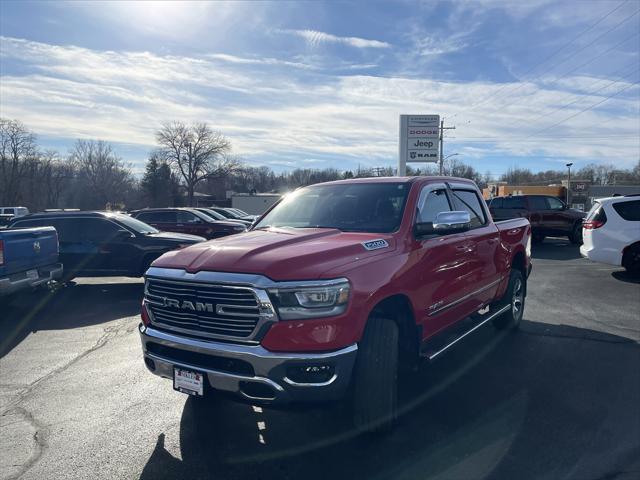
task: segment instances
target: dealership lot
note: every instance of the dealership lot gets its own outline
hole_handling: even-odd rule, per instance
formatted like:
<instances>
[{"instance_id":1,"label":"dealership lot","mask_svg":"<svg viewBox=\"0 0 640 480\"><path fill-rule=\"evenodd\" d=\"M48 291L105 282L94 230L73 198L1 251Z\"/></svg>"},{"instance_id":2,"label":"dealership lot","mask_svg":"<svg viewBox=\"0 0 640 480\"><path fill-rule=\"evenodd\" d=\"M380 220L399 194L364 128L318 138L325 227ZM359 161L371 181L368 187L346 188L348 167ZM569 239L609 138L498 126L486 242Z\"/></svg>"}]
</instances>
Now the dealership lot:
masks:
<instances>
[{"instance_id":1,"label":"dealership lot","mask_svg":"<svg viewBox=\"0 0 640 480\"><path fill-rule=\"evenodd\" d=\"M32 294L2 306L0 322L0 478L253 478L257 479L340 478L574 478L579 479L636 478L640 472L640 284L620 270L581 259L577 247L562 239L550 239L535 249L524 322L518 334L498 334L488 325L460 346L403 382L404 413L396 430L385 438L355 437L349 429L349 417L342 406L277 411L217 398L198 401L173 391L170 382L151 375L143 365L137 330L142 283L139 279L111 278L82 279L52 295Z\"/></svg>"}]
</instances>

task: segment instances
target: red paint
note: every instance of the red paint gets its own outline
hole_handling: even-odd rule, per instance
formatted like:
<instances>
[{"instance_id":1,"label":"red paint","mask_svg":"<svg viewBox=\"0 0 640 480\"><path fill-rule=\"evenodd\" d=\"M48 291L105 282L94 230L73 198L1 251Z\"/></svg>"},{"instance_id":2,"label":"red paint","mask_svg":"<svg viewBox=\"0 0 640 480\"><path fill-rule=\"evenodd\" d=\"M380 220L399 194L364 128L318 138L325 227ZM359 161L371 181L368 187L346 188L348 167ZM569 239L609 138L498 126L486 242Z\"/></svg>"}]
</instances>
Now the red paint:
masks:
<instances>
[{"instance_id":1,"label":"red paint","mask_svg":"<svg viewBox=\"0 0 640 480\"><path fill-rule=\"evenodd\" d=\"M278 229L254 231L215 240L165 254L152 265L159 267L184 269L193 273L204 270L228 272L260 274L277 281L346 278L352 283L349 305L345 313L337 317L308 320L281 321L273 324L261 343L268 350L294 352L335 350L359 341L369 315L378 303L392 296L400 295L406 298L425 339L503 296L514 256L522 252L525 271L529 268L530 259L525 249L532 231L526 219L512 220L503 226L494 223L486 208L487 225L466 232L425 239L415 238L414 231L416 206L421 189L430 183L455 182L476 186L471 181L454 178L432 177L402 178L352 180L348 182L406 181L412 184L400 229L393 233L349 233L331 229ZM384 238L389 247L366 251L361 242ZM455 306L430 316L434 308L458 301Z\"/></svg>"}]
</instances>

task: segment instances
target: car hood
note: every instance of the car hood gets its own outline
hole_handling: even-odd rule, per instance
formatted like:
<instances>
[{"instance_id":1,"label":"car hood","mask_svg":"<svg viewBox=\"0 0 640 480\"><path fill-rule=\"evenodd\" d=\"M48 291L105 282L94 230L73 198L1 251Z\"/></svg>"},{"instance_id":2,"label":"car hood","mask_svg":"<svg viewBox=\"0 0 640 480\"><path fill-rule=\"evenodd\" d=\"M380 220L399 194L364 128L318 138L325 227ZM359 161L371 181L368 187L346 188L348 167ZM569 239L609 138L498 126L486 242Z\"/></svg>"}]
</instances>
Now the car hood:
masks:
<instances>
[{"instance_id":1,"label":"car hood","mask_svg":"<svg viewBox=\"0 0 640 480\"><path fill-rule=\"evenodd\" d=\"M340 267L361 260L391 252L397 247L393 235L377 233L344 232L334 229L319 228L315 229L271 228L266 230L256 230L194 245L181 250L166 253L153 263L154 267L183 269L191 273L202 271L214 271L258 274L266 276L274 280L303 280L320 278L323 273ZM382 242L372 244L376 239Z\"/></svg>"},{"instance_id":2,"label":"car hood","mask_svg":"<svg viewBox=\"0 0 640 480\"><path fill-rule=\"evenodd\" d=\"M167 240L171 241L175 241L178 243L185 243L183 242L191 243L195 243L205 241L206 239L202 237L194 235L177 233L171 232L161 232L147 235L149 238Z\"/></svg>"}]
</instances>

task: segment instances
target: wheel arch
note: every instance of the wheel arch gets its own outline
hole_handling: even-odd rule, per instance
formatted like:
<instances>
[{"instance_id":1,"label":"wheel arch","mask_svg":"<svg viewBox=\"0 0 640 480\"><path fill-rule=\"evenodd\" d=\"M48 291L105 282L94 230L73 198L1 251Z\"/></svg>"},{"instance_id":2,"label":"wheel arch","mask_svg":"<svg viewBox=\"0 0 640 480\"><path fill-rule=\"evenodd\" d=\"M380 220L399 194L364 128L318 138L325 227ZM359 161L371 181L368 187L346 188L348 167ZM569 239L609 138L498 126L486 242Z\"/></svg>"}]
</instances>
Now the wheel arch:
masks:
<instances>
[{"instance_id":1,"label":"wheel arch","mask_svg":"<svg viewBox=\"0 0 640 480\"><path fill-rule=\"evenodd\" d=\"M392 320L397 324L399 331L399 336L400 358L401 364L408 365L414 364L418 359L422 328L416 322L413 307L409 298L403 294L393 294L378 301L369 313L368 319L375 315L379 315Z\"/></svg>"}]
</instances>

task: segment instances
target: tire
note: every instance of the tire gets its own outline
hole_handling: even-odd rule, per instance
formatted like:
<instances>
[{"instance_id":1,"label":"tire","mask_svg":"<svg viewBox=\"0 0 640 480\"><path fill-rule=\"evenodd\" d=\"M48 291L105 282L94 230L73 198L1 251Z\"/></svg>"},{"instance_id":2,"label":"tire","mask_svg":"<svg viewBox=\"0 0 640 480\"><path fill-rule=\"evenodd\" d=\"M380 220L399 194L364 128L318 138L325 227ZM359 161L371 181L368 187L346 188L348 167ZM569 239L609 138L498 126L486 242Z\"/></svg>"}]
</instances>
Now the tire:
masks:
<instances>
[{"instance_id":1,"label":"tire","mask_svg":"<svg viewBox=\"0 0 640 480\"><path fill-rule=\"evenodd\" d=\"M532 243L538 245L543 243L546 236L538 234L534 234L532 237Z\"/></svg>"},{"instance_id":2,"label":"tire","mask_svg":"<svg viewBox=\"0 0 640 480\"><path fill-rule=\"evenodd\" d=\"M636 276L640 276L640 243L629 248L625 253L622 262L623 266L629 274Z\"/></svg>"},{"instance_id":3,"label":"tire","mask_svg":"<svg viewBox=\"0 0 640 480\"><path fill-rule=\"evenodd\" d=\"M493 324L496 329L501 330L509 329L514 330L518 329L522 320L525 303L526 293L526 281L521 271L516 269L512 268L510 275L508 287L502 300L498 302L497 308L501 308L510 304L510 308L503 314L493 320Z\"/></svg>"},{"instance_id":4,"label":"tire","mask_svg":"<svg viewBox=\"0 0 640 480\"><path fill-rule=\"evenodd\" d=\"M571 243L576 245L580 245L583 243L582 232L582 224L579 222L574 225L572 232L569 236L569 239Z\"/></svg>"},{"instance_id":5,"label":"tire","mask_svg":"<svg viewBox=\"0 0 640 480\"><path fill-rule=\"evenodd\" d=\"M371 317L368 322L362 338L358 346L358 352L353 375L353 407L354 425L358 431L366 433L384 433L390 431L394 426L397 416L398 365L399 353L399 330L397 324L392 320L382 317Z\"/></svg>"}]
</instances>

